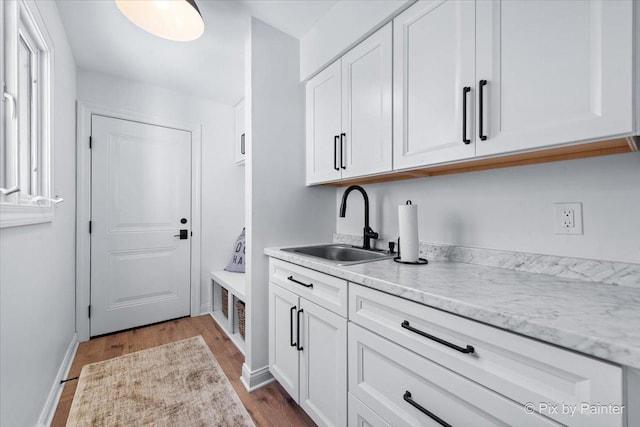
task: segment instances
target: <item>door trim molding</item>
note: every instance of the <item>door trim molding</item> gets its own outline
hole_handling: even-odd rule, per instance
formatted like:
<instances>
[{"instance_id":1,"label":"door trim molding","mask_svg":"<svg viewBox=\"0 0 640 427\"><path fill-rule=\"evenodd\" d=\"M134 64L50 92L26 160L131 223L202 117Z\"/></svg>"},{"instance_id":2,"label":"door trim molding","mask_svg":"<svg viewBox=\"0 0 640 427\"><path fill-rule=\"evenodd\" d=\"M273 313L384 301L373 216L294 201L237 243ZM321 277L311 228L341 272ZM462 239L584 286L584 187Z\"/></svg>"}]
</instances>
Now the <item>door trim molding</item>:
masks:
<instances>
[{"instance_id":1,"label":"door trim molding","mask_svg":"<svg viewBox=\"0 0 640 427\"><path fill-rule=\"evenodd\" d=\"M190 312L192 317L200 314L201 300L200 278L201 270L201 173L202 124L181 122L109 106L78 101L76 110L77 122L76 167L77 165L76 182L77 201L76 208L76 330L79 343L90 339L90 321L87 308L90 304L90 235L88 231L91 209L91 158L89 144L92 114L183 130L191 133L191 230L193 234L191 240L191 255Z\"/></svg>"}]
</instances>

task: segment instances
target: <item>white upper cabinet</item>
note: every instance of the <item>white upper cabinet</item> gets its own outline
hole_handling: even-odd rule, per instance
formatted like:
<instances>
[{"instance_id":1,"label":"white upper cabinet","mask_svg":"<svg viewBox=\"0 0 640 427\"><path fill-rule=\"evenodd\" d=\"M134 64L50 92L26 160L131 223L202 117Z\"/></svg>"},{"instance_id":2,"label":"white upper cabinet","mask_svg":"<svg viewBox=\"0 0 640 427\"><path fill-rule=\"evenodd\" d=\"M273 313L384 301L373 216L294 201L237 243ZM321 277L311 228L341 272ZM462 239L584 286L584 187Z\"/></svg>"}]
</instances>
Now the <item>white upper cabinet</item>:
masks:
<instances>
[{"instance_id":1,"label":"white upper cabinet","mask_svg":"<svg viewBox=\"0 0 640 427\"><path fill-rule=\"evenodd\" d=\"M475 16L476 4L472 1L422 1L409 8L394 20L394 169L401 169L473 157L475 153L475 143L473 127L474 108L475 54Z\"/></svg>"},{"instance_id":2,"label":"white upper cabinet","mask_svg":"<svg viewBox=\"0 0 640 427\"><path fill-rule=\"evenodd\" d=\"M246 130L245 121L245 113L244 98L235 106L234 113L235 118L234 143L235 162L241 165L245 163L246 145L246 140L245 135Z\"/></svg>"},{"instance_id":3,"label":"white upper cabinet","mask_svg":"<svg viewBox=\"0 0 640 427\"><path fill-rule=\"evenodd\" d=\"M341 179L341 171L339 154L340 146L339 140L341 131L341 61L338 60L317 75L306 84L306 167L307 185Z\"/></svg>"},{"instance_id":4,"label":"white upper cabinet","mask_svg":"<svg viewBox=\"0 0 640 427\"><path fill-rule=\"evenodd\" d=\"M482 156L587 140L595 140L633 132L633 13L631 1L570 1L476 1L477 13L476 92L483 95L482 114L479 105L476 152L478 156ZM480 81L486 81L486 85L480 88Z\"/></svg>"},{"instance_id":5,"label":"white upper cabinet","mask_svg":"<svg viewBox=\"0 0 640 427\"><path fill-rule=\"evenodd\" d=\"M414 5L394 19L394 169L405 169L467 159L593 140L633 134L633 9L631 0L609 1L486 1L424 0Z\"/></svg>"},{"instance_id":6,"label":"white upper cabinet","mask_svg":"<svg viewBox=\"0 0 640 427\"><path fill-rule=\"evenodd\" d=\"M392 169L392 24L391 22L342 57L342 132L344 156L342 166L342 179L388 171Z\"/></svg>"},{"instance_id":7,"label":"white upper cabinet","mask_svg":"<svg viewBox=\"0 0 640 427\"><path fill-rule=\"evenodd\" d=\"M389 23L310 80L306 87L306 131L307 185L391 171L392 166L392 24Z\"/></svg>"}]
</instances>

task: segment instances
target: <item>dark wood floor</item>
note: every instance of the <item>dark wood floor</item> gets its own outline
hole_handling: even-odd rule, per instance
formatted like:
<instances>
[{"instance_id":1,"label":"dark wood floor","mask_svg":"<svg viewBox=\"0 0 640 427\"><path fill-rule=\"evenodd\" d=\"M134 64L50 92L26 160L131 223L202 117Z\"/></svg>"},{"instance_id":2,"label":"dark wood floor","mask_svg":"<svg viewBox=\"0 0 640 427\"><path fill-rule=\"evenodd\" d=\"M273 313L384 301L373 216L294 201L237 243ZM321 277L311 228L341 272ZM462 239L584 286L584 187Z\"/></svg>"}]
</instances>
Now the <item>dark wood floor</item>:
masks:
<instances>
[{"instance_id":1,"label":"dark wood floor","mask_svg":"<svg viewBox=\"0 0 640 427\"><path fill-rule=\"evenodd\" d=\"M78 376L84 365L105 360L133 352L192 337L202 335L227 377L257 426L315 426L313 422L276 381L249 394L240 381L241 369L244 357L208 314L199 317L185 318L101 337L80 344L68 376L70 378ZM75 391L77 382L73 380L66 383L52 423L52 427L65 426Z\"/></svg>"}]
</instances>

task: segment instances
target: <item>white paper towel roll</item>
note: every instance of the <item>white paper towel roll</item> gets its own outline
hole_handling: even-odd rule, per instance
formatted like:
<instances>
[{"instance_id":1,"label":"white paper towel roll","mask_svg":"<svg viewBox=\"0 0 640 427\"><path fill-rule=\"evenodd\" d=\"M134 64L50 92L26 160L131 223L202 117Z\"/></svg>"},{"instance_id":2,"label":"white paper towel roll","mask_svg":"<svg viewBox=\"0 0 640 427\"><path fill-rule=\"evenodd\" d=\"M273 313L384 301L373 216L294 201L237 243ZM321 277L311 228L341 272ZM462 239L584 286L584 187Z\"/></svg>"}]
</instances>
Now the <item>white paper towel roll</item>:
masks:
<instances>
[{"instance_id":1,"label":"white paper towel roll","mask_svg":"<svg viewBox=\"0 0 640 427\"><path fill-rule=\"evenodd\" d=\"M399 248L401 261L410 262L417 262L419 257L418 238L417 205L412 204L410 200L406 203L408 204L398 206L398 216L400 241Z\"/></svg>"}]
</instances>

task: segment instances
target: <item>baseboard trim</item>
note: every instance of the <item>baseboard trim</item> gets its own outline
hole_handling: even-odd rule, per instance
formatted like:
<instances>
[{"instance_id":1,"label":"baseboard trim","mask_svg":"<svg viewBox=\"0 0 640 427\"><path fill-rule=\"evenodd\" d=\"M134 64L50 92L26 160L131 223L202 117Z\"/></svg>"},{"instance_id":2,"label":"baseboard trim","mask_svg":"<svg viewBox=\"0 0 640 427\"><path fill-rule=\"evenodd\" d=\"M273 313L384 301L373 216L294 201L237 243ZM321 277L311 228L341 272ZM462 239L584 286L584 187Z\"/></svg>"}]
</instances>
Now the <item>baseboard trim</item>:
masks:
<instances>
[{"instance_id":1,"label":"baseboard trim","mask_svg":"<svg viewBox=\"0 0 640 427\"><path fill-rule=\"evenodd\" d=\"M270 372L268 366L263 367L259 369L252 371L249 368L246 363L243 363L242 370L242 375L240 379L243 385L244 385L248 392L252 392L276 380L275 379Z\"/></svg>"},{"instance_id":2,"label":"baseboard trim","mask_svg":"<svg viewBox=\"0 0 640 427\"><path fill-rule=\"evenodd\" d=\"M211 308L211 303L206 303L208 304L202 304L200 307L200 313L197 315L203 315L208 313L212 311Z\"/></svg>"},{"instance_id":3,"label":"baseboard trim","mask_svg":"<svg viewBox=\"0 0 640 427\"><path fill-rule=\"evenodd\" d=\"M61 380L66 379L69 372L79 344L77 333L74 333L72 338L55 378L44 406L41 412L37 425L37 427L47 427L51 424L61 396L63 388L63 384L61 384Z\"/></svg>"}]
</instances>

